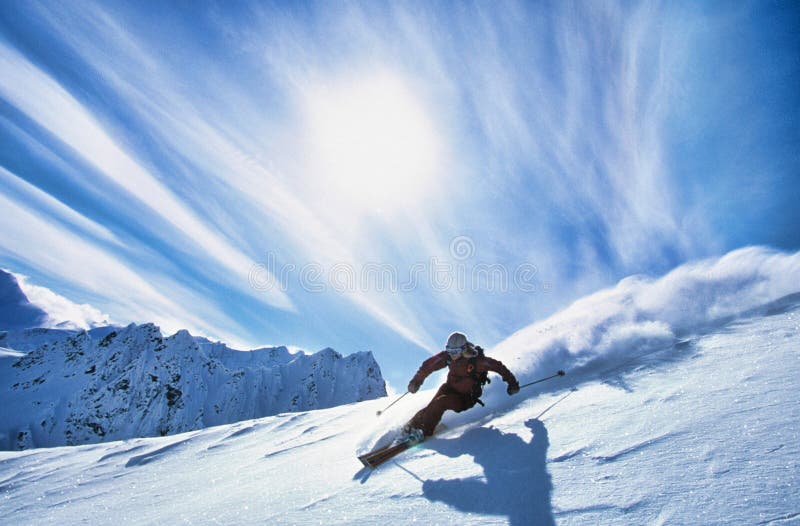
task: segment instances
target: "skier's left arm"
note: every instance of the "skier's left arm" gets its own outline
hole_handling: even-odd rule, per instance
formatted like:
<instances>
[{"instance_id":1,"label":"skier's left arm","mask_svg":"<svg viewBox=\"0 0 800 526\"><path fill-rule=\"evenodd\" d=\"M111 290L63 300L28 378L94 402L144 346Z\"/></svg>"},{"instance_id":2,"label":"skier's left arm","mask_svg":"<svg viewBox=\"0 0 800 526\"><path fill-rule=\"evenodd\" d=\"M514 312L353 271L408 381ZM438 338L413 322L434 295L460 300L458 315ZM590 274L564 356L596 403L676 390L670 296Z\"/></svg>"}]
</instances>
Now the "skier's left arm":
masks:
<instances>
[{"instance_id":1,"label":"skier's left arm","mask_svg":"<svg viewBox=\"0 0 800 526\"><path fill-rule=\"evenodd\" d=\"M509 395L514 394L519 391L519 384L512 372L501 362L489 357L484 357L488 370L492 371L500 375L502 378L508 385L507 391Z\"/></svg>"}]
</instances>

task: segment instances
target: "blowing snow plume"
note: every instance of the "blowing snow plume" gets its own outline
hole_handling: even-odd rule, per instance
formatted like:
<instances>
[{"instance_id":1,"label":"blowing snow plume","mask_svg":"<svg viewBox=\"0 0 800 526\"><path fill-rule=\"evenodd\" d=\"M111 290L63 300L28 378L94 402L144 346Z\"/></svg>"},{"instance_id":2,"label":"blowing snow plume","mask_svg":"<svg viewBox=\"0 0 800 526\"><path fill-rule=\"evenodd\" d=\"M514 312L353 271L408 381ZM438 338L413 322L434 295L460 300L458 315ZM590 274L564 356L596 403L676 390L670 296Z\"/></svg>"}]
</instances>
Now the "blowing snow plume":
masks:
<instances>
[{"instance_id":1,"label":"blowing snow plume","mask_svg":"<svg viewBox=\"0 0 800 526\"><path fill-rule=\"evenodd\" d=\"M660 278L633 276L623 279L615 287L603 290L581 299L551 317L522 329L496 346L490 353L510 366L522 383L562 368L572 376L578 375L590 379L611 376L642 364L654 354L659 354L657 360L668 360L678 353L681 341L707 332L737 318L767 310L800 291L800 253L788 254L761 247L749 247L731 252L719 259L709 259L681 266Z\"/></svg>"},{"instance_id":2,"label":"blowing snow plume","mask_svg":"<svg viewBox=\"0 0 800 526\"><path fill-rule=\"evenodd\" d=\"M594 379L625 387L624 375L639 367L667 362L682 357L685 343L736 319L758 314L768 314L782 305L800 301L800 253L788 254L761 247L749 247L734 251L722 257L686 264L659 278L632 276L624 279L614 286L581 299L550 317L520 330L486 353L500 360L513 372L521 384L551 375L561 368L567 371L566 379L554 379L526 389L510 398L506 395L504 383L495 375L489 375L494 381L484 390L485 407L476 406L460 414L447 412L441 421L447 429L491 417L499 409L506 408L538 393L572 387ZM441 372L428 378L425 383L426 391L414 397L406 397L392 409L391 415L381 417L359 442L359 452L389 439L401 425L426 403L443 378Z\"/></svg>"}]
</instances>

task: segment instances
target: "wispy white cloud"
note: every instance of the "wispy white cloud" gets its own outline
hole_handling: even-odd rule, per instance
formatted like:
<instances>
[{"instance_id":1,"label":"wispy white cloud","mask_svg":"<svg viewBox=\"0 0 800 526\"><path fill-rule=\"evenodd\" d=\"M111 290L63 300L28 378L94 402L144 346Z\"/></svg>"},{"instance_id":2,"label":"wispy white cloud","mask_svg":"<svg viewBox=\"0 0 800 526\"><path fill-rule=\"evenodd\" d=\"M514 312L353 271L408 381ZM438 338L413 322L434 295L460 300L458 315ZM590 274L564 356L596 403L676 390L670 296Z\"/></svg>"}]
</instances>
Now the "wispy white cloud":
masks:
<instances>
[{"instance_id":1,"label":"wispy white cloud","mask_svg":"<svg viewBox=\"0 0 800 526\"><path fill-rule=\"evenodd\" d=\"M446 64L442 68L464 96L462 102L474 112L487 152L477 160L488 160L489 170L482 175L513 192L515 188L536 200L530 203L531 213L542 218L540 231L527 234L533 242L537 237L553 249L548 213L582 229L587 224L603 234L585 233L607 248L614 259L605 265L620 265L627 270L645 268L660 260L665 246L687 257L703 250L680 229L683 211L675 193L675 177L667 166L665 125L676 90L674 75L687 50L670 37L674 28L655 5L625 6L609 3L587 5L563 2L544 10L530 4L512 3L504 10L473 6L456 15L457 28L429 48L439 59L425 62ZM405 26L412 42L437 38L426 23ZM470 58L460 65L461 56Z\"/></svg>"},{"instance_id":2,"label":"wispy white cloud","mask_svg":"<svg viewBox=\"0 0 800 526\"><path fill-rule=\"evenodd\" d=\"M410 294L383 294L370 289L345 295L354 309L340 315L351 323L380 323L409 341L432 349L454 323L491 340L627 273L666 267L716 250L704 213L682 202L669 158L667 126L679 88L674 80L688 53L686 38L661 4L505 2L501 9L489 4L429 5L316 4L312 9L256 2L230 8L168 9L172 25L169 39L158 33L158 21L136 9L85 1L80 7L30 3L41 30L58 43L83 77L77 80L5 45L0 48L0 68L12 74L0 81L0 95L78 152L121 191L106 198L144 203L125 208L142 211L136 225L175 251L175 264L194 271L193 286L226 274L224 286L272 305L297 307L296 326L320 304L341 304L296 288L268 297L247 288L246 270L270 251L284 263L348 264L357 269L366 261L388 262L400 269L435 256L447 259L449 243L457 235L470 235L477 247L474 263L534 263L555 289L552 296L518 294L509 296L418 288ZM425 194L387 214L369 215L331 192L322 193L302 121L308 97L343 80L357 82L380 70L395 73L418 101L441 141L442 170L430 177ZM82 225L29 194L56 220L103 244L122 234L110 225ZM158 280L165 295L187 282L152 270L147 280ZM373 158L375 180L393 169ZM203 26L202 38L194 33L198 18ZM88 184L72 174L74 187Z\"/></svg>"},{"instance_id":3,"label":"wispy white cloud","mask_svg":"<svg viewBox=\"0 0 800 526\"><path fill-rule=\"evenodd\" d=\"M84 38L61 24L53 27L126 101L130 108L139 109L138 115L173 151L192 159L193 166L202 171L204 176L215 179L227 189L227 195L217 197L231 203L244 202L260 214L239 225L239 235L271 250L277 244L295 255L295 261L312 261L329 266L337 263L358 261L351 249L341 242L341 233L330 227L290 188L258 159L258 148L239 133L230 131L229 123L214 122L210 115L173 86L181 84L165 63L159 61L154 53L133 38L99 7L89 6L82 14L82 23L90 23L92 38ZM205 227L194 220L170 192L125 153L116 148L72 97L53 81L31 71L32 64L25 64L27 73L50 91L59 95L57 105L67 104L68 111L74 111L83 124L95 132L88 138L102 151L111 151L91 161L129 191L158 211L170 211L169 221L183 228L190 239L210 239L203 244L210 255L228 254L209 233L197 231ZM400 318L392 306L398 299L359 294L347 295L354 304L407 339L421 346L430 346L432 341L411 314ZM215 85L221 99L236 100L241 96L227 79L220 77ZM125 59L109 63L98 49L97 38L107 39L102 47ZM282 234L280 239L259 240L259 231L264 230L264 224L270 232ZM39 115L51 127L60 131L59 136L70 133L63 122L51 123ZM225 262L229 268L243 269L244 260L229 257ZM214 217L214 208L203 208L214 224L224 224L224 218ZM21 99L14 102L27 111L33 109ZM143 78L133 72L147 70L150 74ZM92 157L84 139L85 156ZM112 172L111 167L121 165L125 169ZM188 185L183 191L191 193L197 192ZM202 74L214 76L213 67ZM243 115L248 110L246 106L237 111ZM178 211L176 218L170 213L176 206ZM52 17L51 13L43 12L44 18Z\"/></svg>"},{"instance_id":4,"label":"wispy white cloud","mask_svg":"<svg viewBox=\"0 0 800 526\"><path fill-rule=\"evenodd\" d=\"M55 221L70 225L72 231L80 231L100 241L104 241L122 248L122 242L106 227L82 215L66 205L0 166L0 187L5 187L8 192L14 192L19 200L26 202L37 211L51 215Z\"/></svg>"},{"instance_id":5,"label":"wispy white cloud","mask_svg":"<svg viewBox=\"0 0 800 526\"><path fill-rule=\"evenodd\" d=\"M72 231L72 225L63 225L42 218L37 211L0 194L0 230L4 231L2 252L42 275L49 276L69 289L82 291L81 296L96 300L90 302L103 307L113 319L119 322L156 322L169 333L187 327L197 333L217 337L225 337L227 341L240 343L241 339L226 329L236 327L236 323L225 316L200 296L187 291L174 284L170 284L168 296L159 291L158 278L153 276L142 276L95 243L87 240Z\"/></svg>"},{"instance_id":6,"label":"wispy white cloud","mask_svg":"<svg viewBox=\"0 0 800 526\"><path fill-rule=\"evenodd\" d=\"M122 149L82 105L50 77L7 45L0 43L0 69L5 73L0 80L0 94L55 135L146 207L161 220L173 225L184 235L201 248L207 258L217 262L233 276L223 279L248 294L254 293L247 285L247 275L254 262L226 241L146 169ZM291 301L281 290L274 290L258 297L277 307L291 309Z\"/></svg>"},{"instance_id":7,"label":"wispy white cloud","mask_svg":"<svg viewBox=\"0 0 800 526\"><path fill-rule=\"evenodd\" d=\"M89 304L78 304L58 294L47 288L30 283L29 278L23 274L13 273L16 278L21 289L31 303L45 311L49 317L45 323L49 327L87 329L98 326L107 325L113 322L108 316Z\"/></svg>"}]
</instances>

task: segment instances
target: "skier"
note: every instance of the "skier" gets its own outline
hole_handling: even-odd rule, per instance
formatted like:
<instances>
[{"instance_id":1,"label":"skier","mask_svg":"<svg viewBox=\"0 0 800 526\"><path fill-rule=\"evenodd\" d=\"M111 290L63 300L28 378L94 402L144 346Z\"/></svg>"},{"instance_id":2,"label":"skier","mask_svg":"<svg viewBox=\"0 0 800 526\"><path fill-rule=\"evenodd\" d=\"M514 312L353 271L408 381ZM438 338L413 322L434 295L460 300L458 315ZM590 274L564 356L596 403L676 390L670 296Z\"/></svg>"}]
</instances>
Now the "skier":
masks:
<instances>
[{"instance_id":1,"label":"skier","mask_svg":"<svg viewBox=\"0 0 800 526\"><path fill-rule=\"evenodd\" d=\"M416 393L426 378L434 371L449 367L448 379L438 390L431 402L414 416L404 427L404 431L413 435L431 436L446 410L461 412L470 408L478 403L483 404L480 398L484 384L488 382L487 373L491 371L498 373L508 385L507 392L511 396L519 391L519 384L515 377L500 361L484 356L481 348L471 343L463 333L454 332L448 338L445 350L425 360L408 385L408 392Z\"/></svg>"}]
</instances>

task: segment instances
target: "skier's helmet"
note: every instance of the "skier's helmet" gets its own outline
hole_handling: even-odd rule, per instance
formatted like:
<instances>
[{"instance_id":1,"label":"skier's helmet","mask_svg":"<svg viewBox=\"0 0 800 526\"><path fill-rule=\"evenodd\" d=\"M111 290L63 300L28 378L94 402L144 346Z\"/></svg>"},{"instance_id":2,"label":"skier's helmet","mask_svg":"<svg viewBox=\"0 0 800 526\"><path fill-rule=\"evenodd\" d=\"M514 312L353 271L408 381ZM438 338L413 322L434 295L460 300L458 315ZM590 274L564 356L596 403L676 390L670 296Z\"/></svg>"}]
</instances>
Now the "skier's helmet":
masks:
<instances>
[{"instance_id":1,"label":"skier's helmet","mask_svg":"<svg viewBox=\"0 0 800 526\"><path fill-rule=\"evenodd\" d=\"M458 332L452 332L448 338L446 345L446 349L459 350L464 348L468 342L467 336L462 333Z\"/></svg>"},{"instance_id":2,"label":"skier's helmet","mask_svg":"<svg viewBox=\"0 0 800 526\"><path fill-rule=\"evenodd\" d=\"M448 338L445 349L451 356L455 358L461 355L465 351L473 347L464 334L459 332L453 332Z\"/></svg>"}]
</instances>

